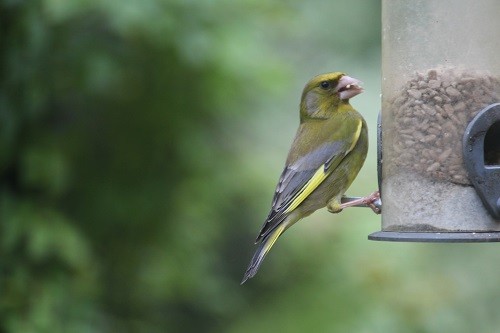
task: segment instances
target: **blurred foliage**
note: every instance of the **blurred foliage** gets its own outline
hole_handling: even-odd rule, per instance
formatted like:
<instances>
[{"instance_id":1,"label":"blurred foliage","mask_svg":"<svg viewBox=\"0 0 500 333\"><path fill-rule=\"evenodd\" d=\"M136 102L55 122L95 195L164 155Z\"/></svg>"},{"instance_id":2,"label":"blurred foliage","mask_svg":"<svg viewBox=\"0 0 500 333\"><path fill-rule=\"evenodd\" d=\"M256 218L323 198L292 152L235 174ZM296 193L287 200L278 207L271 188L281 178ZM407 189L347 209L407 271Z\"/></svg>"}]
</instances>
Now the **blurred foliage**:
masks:
<instances>
[{"instance_id":1,"label":"blurred foliage","mask_svg":"<svg viewBox=\"0 0 500 333\"><path fill-rule=\"evenodd\" d=\"M364 80L367 91L353 102L374 130L379 101L379 1L362 0L340 2L314 1L269 2L261 0L225 1L145 0L141 1L53 0L0 0L0 281L0 332L305 332L444 332L494 331L499 322L495 309L499 302L496 281L500 272L492 263L497 257L493 247L456 245L450 246L368 243L365 235L378 229L378 218L367 211L353 210L334 216L320 211L290 230L273 250L256 278L242 287L238 284L254 249L252 242L267 212L273 190L298 121L298 100L303 83L314 74L340 69ZM354 195L368 192L376 188L374 148L352 191Z\"/></svg>"}]
</instances>

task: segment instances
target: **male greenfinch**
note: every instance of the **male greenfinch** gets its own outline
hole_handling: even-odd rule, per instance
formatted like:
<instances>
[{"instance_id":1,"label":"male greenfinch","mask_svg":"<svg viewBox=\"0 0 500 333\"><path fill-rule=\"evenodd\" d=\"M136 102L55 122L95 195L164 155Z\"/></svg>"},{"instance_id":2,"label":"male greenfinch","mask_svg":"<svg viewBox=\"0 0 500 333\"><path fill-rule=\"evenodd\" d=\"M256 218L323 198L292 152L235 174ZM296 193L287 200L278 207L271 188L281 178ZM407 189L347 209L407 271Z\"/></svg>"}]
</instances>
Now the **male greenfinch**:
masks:
<instances>
[{"instance_id":1,"label":"male greenfinch","mask_svg":"<svg viewBox=\"0 0 500 333\"><path fill-rule=\"evenodd\" d=\"M363 164L368 150L368 137L366 121L350 104L349 99L363 92L359 81L340 72L334 72L316 76L307 83L302 94L300 106L300 124L287 158L285 167L278 182L272 202L271 210L256 240L259 245L245 273L242 283L256 274L264 258L281 234L299 220L326 206L330 212L337 213L347 206L353 206L360 203L369 204L377 198L373 196L361 202L357 200L346 203L341 202L342 197L357 175Z\"/></svg>"}]
</instances>

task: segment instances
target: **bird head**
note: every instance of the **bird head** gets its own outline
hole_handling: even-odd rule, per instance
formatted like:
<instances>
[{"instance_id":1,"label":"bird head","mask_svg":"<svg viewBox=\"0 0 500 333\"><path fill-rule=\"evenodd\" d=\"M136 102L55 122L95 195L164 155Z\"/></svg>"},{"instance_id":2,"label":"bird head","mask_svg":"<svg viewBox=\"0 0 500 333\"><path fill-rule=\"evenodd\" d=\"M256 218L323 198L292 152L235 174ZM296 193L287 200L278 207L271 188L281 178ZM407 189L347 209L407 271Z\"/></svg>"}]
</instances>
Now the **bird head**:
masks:
<instances>
[{"instance_id":1,"label":"bird head","mask_svg":"<svg viewBox=\"0 0 500 333\"><path fill-rule=\"evenodd\" d=\"M319 75L311 79L306 85L302 93L301 108L301 118L318 118L322 119L329 118L332 114L333 110L337 109L340 103L348 103L349 99L363 92L360 81L345 74L340 72L333 72Z\"/></svg>"}]
</instances>

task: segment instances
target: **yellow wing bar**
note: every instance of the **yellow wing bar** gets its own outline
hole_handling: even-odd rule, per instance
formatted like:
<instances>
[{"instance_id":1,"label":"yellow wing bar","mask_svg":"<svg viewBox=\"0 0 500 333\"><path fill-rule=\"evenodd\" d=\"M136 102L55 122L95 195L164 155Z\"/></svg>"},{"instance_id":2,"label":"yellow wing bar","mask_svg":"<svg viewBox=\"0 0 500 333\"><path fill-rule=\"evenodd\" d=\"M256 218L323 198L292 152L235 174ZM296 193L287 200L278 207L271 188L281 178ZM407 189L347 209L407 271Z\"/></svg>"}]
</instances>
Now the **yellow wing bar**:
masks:
<instances>
[{"instance_id":1,"label":"yellow wing bar","mask_svg":"<svg viewBox=\"0 0 500 333\"><path fill-rule=\"evenodd\" d=\"M291 203L284 213L286 214L292 211L306 199L324 180L328 176L331 171L325 172L323 164L315 173L308 182L304 186L296 197Z\"/></svg>"},{"instance_id":2,"label":"yellow wing bar","mask_svg":"<svg viewBox=\"0 0 500 333\"><path fill-rule=\"evenodd\" d=\"M353 150L359 138L361 132L362 126L362 121L360 120L358 120L358 124L357 129L355 133L354 139L349 149L346 153L346 154Z\"/></svg>"}]
</instances>

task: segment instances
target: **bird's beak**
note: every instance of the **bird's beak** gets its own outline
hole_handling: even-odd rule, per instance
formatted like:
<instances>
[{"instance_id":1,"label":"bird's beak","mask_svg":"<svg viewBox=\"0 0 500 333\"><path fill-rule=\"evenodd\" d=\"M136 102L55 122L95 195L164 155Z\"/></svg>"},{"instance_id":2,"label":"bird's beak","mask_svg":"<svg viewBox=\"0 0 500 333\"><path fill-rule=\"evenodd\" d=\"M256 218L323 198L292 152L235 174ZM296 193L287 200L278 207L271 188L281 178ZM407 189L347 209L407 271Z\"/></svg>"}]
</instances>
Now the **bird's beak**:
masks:
<instances>
[{"instance_id":1,"label":"bird's beak","mask_svg":"<svg viewBox=\"0 0 500 333\"><path fill-rule=\"evenodd\" d=\"M359 85L363 83L362 82L354 78L345 75L340 78L340 79L337 86L336 91L338 94L340 99L342 100L346 100L351 98L363 92L365 90Z\"/></svg>"}]
</instances>

